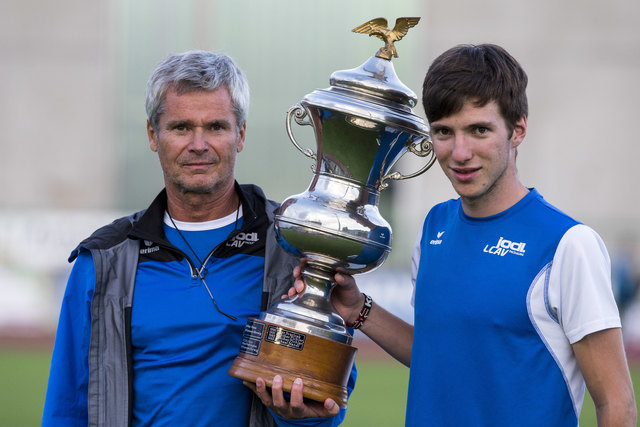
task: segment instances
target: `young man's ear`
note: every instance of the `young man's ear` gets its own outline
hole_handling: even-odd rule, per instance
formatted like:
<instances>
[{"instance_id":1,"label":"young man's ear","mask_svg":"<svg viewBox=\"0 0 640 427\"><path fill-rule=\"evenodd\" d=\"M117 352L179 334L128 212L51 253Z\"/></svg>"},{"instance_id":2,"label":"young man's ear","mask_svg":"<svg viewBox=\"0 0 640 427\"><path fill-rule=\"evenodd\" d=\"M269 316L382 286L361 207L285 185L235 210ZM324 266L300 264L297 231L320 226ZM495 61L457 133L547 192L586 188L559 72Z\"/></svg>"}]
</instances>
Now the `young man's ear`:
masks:
<instances>
[{"instance_id":1,"label":"young man's ear","mask_svg":"<svg viewBox=\"0 0 640 427\"><path fill-rule=\"evenodd\" d=\"M515 125L512 134L511 139L513 148L517 147L521 144L523 140L526 135L527 127L527 119L524 115Z\"/></svg>"}]
</instances>

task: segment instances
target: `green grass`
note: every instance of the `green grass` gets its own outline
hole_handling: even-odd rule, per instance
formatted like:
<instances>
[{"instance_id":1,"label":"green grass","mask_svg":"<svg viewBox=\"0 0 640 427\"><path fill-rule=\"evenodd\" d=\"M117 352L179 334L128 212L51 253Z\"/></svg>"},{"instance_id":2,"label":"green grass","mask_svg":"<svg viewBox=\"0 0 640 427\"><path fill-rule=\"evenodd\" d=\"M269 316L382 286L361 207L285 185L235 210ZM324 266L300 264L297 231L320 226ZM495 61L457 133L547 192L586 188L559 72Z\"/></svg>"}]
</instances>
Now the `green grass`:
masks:
<instances>
[{"instance_id":1,"label":"green grass","mask_svg":"<svg viewBox=\"0 0 640 427\"><path fill-rule=\"evenodd\" d=\"M48 376L51 353L46 351L24 350L14 350L0 349L0 426L13 427L27 427L40 425Z\"/></svg>"},{"instance_id":2,"label":"green grass","mask_svg":"<svg viewBox=\"0 0 640 427\"><path fill-rule=\"evenodd\" d=\"M22 427L39 426L42 412L51 353L44 351L14 350L0 349L0 427ZM358 379L355 391L350 399L346 420L343 425L347 427L374 426L404 426L406 396L409 374L409 370L396 362L358 360ZM579 422L582 427L596 426L594 406L590 398L587 394ZM640 364L634 364L631 371L637 401L640 401Z\"/></svg>"},{"instance_id":3,"label":"green grass","mask_svg":"<svg viewBox=\"0 0 640 427\"><path fill-rule=\"evenodd\" d=\"M357 360L358 375L355 388L349 400L347 415L342 425L347 427L396 426L404 426L409 369L397 361L365 361Z\"/></svg>"}]
</instances>

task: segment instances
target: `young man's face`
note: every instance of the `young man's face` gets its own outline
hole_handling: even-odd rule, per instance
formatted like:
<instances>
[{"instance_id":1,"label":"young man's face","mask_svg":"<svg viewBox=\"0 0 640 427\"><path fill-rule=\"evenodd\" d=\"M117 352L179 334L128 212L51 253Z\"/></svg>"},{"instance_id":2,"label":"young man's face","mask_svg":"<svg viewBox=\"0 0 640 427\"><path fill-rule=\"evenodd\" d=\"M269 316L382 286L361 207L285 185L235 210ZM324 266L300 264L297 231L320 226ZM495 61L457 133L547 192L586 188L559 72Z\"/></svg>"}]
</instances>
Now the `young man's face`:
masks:
<instances>
[{"instance_id":1,"label":"young man's face","mask_svg":"<svg viewBox=\"0 0 640 427\"><path fill-rule=\"evenodd\" d=\"M230 96L227 87L221 87L212 91L196 91L179 94L172 88L167 91L164 102L164 110L159 119L157 131L148 123L147 127L150 146L153 151L157 152L165 178L165 185L169 194L184 193L209 194L222 189L232 187L234 183L234 168L237 153L243 149L245 136L245 124L238 130Z\"/></svg>"},{"instance_id":2,"label":"young man's face","mask_svg":"<svg viewBox=\"0 0 640 427\"><path fill-rule=\"evenodd\" d=\"M462 200L463 207L466 213L473 216L488 216L499 212L509 207L522 197L523 187L516 176L515 155L517 146L521 143L526 133L526 118L522 118L516 125L513 132L509 130L496 102L492 101L481 107L475 106L473 102L467 101L459 112L430 123L432 139L436 155L443 170Z\"/></svg>"}]
</instances>

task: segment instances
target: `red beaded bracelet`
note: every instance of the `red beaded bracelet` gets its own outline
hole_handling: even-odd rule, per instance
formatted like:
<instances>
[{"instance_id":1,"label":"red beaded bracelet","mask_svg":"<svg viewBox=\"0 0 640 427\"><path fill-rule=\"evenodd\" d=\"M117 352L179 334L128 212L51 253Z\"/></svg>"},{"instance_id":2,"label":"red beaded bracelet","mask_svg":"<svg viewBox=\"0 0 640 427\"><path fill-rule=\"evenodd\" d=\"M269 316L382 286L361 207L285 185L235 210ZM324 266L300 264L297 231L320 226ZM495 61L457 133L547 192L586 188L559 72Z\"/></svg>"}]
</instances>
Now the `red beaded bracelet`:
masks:
<instances>
[{"instance_id":1,"label":"red beaded bracelet","mask_svg":"<svg viewBox=\"0 0 640 427\"><path fill-rule=\"evenodd\" d=\"M369 314L372 307L372 298L368 295L363 293L365 298L363 306L356 321L351 324L352 329L360 329L364 322L368 317Z\"/></svg>"}]
</instances>

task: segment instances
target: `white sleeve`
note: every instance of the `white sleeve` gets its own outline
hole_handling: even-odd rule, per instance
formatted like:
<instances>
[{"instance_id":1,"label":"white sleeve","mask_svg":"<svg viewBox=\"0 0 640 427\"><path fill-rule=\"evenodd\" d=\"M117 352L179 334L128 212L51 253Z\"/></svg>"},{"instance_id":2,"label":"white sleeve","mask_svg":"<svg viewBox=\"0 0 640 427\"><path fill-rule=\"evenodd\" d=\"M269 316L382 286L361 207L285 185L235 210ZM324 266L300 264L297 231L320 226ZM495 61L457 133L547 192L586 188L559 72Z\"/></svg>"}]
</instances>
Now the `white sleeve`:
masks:
<instances>
[{"instance_id":1,"label":"white sleeve","mask_svg":"<svg viewBox=\"0 0 640 427\"><path fill-rule=\"evenodd\" d=\"M562 327L570 343L573 344L589 334L602 330L622 326L612 290L610 258L604 243L598 234L588 226L580 224L569 229L561 239L553 259L548 286L549 307Z\"/></svg>"},{"instance_id":2,"label":"white sleeve","mask_svg":"<svg viewBox=\"0 0 640 427\"><path fill-rule=\"evenodd\" d=\"M420 262L421 252L421 241L423 232L424 220L418 232L411 258L411 280L413 289L411 299L411 306L415 308L415 289L417 276Z\"/></svg>"}]
</instances>

